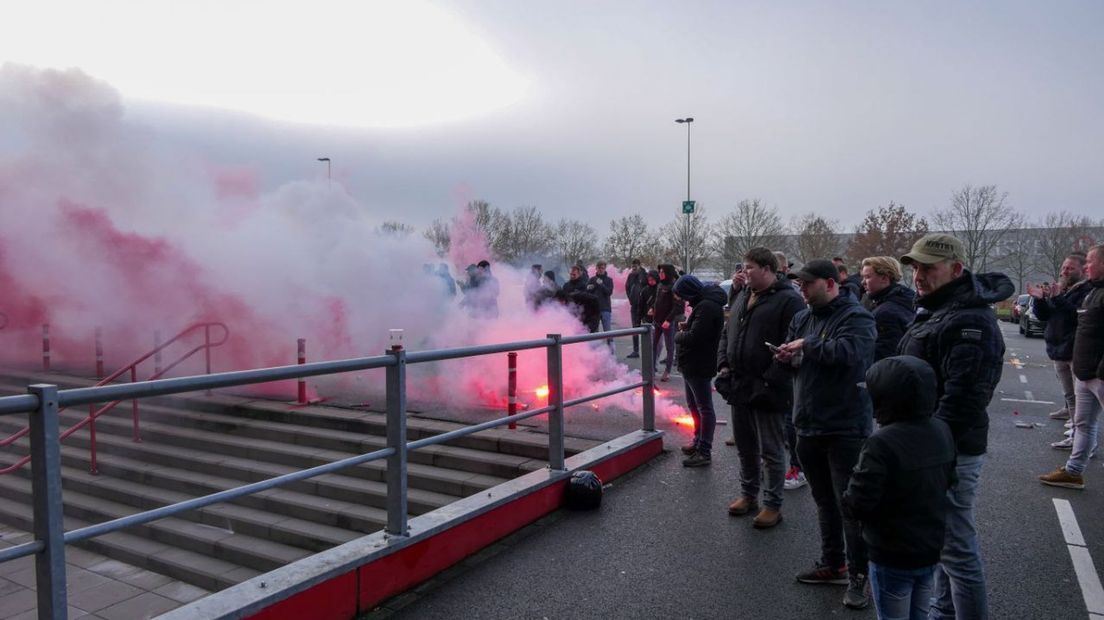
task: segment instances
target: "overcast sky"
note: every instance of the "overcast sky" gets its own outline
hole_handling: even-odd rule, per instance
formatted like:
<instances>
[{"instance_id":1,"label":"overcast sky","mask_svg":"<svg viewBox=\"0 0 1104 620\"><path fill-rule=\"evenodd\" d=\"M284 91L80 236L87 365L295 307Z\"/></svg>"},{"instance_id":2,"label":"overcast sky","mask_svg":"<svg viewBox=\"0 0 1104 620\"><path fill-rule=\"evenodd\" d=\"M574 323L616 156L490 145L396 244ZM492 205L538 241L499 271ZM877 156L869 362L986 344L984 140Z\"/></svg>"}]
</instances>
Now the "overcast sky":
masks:
<instances>
[{"instance_id":1,"label":"overcast sky","mask_svg":"<svg viewBox=\"0 0 1104 620\"><path fill-rule=\"evenodd\" d=\"M693 115L691 197L706 206L714 221L744 198L760 198L788 218L814 210L851 227L870 209L893 200L921 213L945 206L952 191L967 183L996 185L1008 192L1010 205L1035 216L1061 209L1100 218L1104 87L1104 2L560 2L470 1L374 3L328 0L319 3L126 1L25 3L4 0L5 25L0 25L0 59L43 66L78 66L118 88L131 120L150 129L162 141L199 153L217 165L256 169L264 191L326 174L316 157L332 157L333 178L380 220L399 219L420 227L477 197L505 209L534 204L548 216L583 219L605 234L610 219L640 212L657 226L675 217L686 194L686 129L673 119Z\"/></svg>"}]
</instances>

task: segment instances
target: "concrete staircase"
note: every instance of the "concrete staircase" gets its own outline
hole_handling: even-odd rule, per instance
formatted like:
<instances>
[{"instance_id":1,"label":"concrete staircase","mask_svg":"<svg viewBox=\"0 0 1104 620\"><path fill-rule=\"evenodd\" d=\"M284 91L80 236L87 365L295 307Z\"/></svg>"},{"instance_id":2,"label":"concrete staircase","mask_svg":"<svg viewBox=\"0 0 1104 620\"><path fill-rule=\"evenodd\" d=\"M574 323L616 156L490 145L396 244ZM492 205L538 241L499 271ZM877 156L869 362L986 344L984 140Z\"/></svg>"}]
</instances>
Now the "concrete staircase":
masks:
<instances>
[{"instance_id":1,"label":"concrete staircase","mask_svg":"<svg viewBox=\"0 0 1104 620\"><path fill-rule=\"evenodd\" d=\"M286 403L217 394L210 396L187 395L141 401L141 442L133 442L129 402L97 419L98 476L89 473L89 433L83 429L64 441L61 448L66 531L385 447L385 417L383 413L321 406L297 407ZM82 542L83 548L210 590L218 590L311 554L381 529L386 521L385 462L377 461L167 518ZM496 429L409 453L409 509L412 517L430 511L546 465L547 436L525 430ZM32 530L30 466L0 478L0 522L25 530ZM90 385L95 381L71 376L0 371L0 395L25 393L28 383L53 382L64 388ZM446 432L462 426L451 422L408 417L408 435L413 440ZM28 451L26 437L1 451L0 462L6 465ZM0 436L6 436L25 425L26 416L0 416ZM599 442L568 438L566 443L569 455L591 448ZM63 429L85 416L88 409L62 411Z\"/></svg>"}]
</instances>

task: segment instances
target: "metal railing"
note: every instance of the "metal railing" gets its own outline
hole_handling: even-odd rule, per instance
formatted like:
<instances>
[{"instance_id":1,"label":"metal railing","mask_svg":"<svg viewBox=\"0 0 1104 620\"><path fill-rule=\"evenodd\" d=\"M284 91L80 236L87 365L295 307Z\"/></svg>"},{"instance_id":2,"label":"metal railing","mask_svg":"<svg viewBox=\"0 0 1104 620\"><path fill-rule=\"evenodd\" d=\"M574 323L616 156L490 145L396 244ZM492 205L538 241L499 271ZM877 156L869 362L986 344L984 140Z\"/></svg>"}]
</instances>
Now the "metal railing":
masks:
<instances>
[{"instance_id":1,"label":"metal railing","mask_svg":"<svg viewBox=\"0 0 1104 620\"><path fill-rule=\"evenodd\" d=\"M0 550L0 562L35 554L37 606L39 619L67 618L64 544L69 544L290 483L380 459L386 459L387 521L385 532L390 536L407 536L407 452L548 413L549 469L564 470L564 409L642 387L642 430L655 432L654 377L650 326L575 336L548 335L545 339L408 353L399 347L380 356L122 384L60 390L54 385L37 384L28 387L28 394L0 398L0 415L30 413L30 449L34 518L34 541ZM373 369L386 368L386 448L254 483L66 532L62 525L63 511L58 412L61 407L157 396ZM547 349L548 405L407 443L406 424L406 365L539 348ZM642 381L570 400L563 400L562 347L567 345L642 334Z\"/></svg>"},{"instance_id":2,"label":"metal railing","mask_svg":"<svg viewBox=\"0 0 1104 620\"><path fill-rule=\"evenodd\" d=\"M132 362L97 382L94 387L102 386L112 383L129 371L131 384L137 382L137 366L151 357L158 359L154 374L146 380L158 379L199 351L205 351L206 374L211 374L211 349L225 343L229 337L228 327L220 322L205 322L191 325L166 342L159 344L153 349ZM95 420L111 410L125 399L117 399L97 409L95 403L90 404L89 415L79 421L60 433L59 440L64 440L83 427L88 426L90 433L90 473L98 474ZM204 343L196 346L178 358L167 367L160 368L160 353L174 343L181 340L199 329L204 329ZM140 442L139 406L137 399L132 399L133 441ZM27 435L31 429L29 425L0 441L0 447L7 446ZM6 467L0 469L0 475L11 473L27 464L32 456L28 454ZM222 330L222 337L216 341L211 340L211 328L218 328ZM100 355L99 334L97 331L97 342L98 364Z\"/></svg>"}]
</instances>

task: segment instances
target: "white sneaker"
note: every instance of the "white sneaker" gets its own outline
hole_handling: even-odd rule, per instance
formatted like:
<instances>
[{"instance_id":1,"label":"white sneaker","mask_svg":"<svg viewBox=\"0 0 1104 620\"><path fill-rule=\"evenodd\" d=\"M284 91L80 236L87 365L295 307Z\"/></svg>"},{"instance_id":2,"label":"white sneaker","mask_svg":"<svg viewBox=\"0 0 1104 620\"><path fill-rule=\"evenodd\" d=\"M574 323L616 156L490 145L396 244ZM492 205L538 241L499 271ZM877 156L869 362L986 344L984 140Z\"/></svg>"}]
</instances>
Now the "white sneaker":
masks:
<instances>
[{"instance_id":1,"label":"white sneaker","mask_svg":"<svg viewBox=\"0 0 1104 620\"><path fill-rule=\"evenodd\" d=\"M1059 450L1072 450L1073 440L1071 437L1066 437L1068 438L1059 441L1053 442L1049 445L1053 448Z\"/></svg>"},{"instance_id":2,"label":"white sneaker","mask_svg":"<svg viewBox=\"0 0 1104 620\"><path fill-rule=\"evenodd\" d=\"M1073 427L1073 422L1074 421L1070 420L1066 422L1065 421L1064 427L1068 429Z\"/></svg>"},{"instance_id":3,"label":"white sneaker","mask_svg":"<svg viewBox=\"0 0 1104 620\"><path fill-rule=\"evenodd\" d=\"M1067 437L1072 437L1073 433L1073 429L1072 428L1070 429L1065 431L1064 434Z\"/></svg>"},{"instance_id":4,"label":"white sneaker","mask_svg":"<svg viewBox=\"0 0 1104 620\"><path fill-rule=\"evenodd\" d=\"M784 490L795 490L807 485L807 481L803 472L797 472L796 476L790 477L788 475L784 482Z\"/></svg>"}]
</instances>

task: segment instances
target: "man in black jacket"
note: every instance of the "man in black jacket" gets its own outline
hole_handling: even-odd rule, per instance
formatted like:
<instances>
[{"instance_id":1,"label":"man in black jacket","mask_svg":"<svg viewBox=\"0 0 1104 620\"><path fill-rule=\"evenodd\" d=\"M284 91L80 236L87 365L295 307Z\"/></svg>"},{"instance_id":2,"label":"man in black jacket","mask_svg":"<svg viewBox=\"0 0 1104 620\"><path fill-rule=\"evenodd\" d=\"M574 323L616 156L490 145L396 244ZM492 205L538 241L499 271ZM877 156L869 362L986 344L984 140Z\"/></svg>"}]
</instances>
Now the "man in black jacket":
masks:
<instances>
[{"instance_id":1,"label":"man in black jacket","mask_svg":"<svg viewBox=\"0 0 1104 620\"><path fill-rule=\"evenodd\" d=\"M640 304L640 294L646 283L647 273L642 266L640 259L633 259L631 263L631 269L625 280L625 292L630 305L630 315L632 327L641 327L642 311ZM639 335L632 335L632 351L626 358L639 358Z\"/></svg>"},{"instance_id":2,"label":"man in black jacket","mask_svg":"<svg viewBox=\"0 0 1104 620\"><path fill-rule=\"evenodd\" d=\"M796 576L799 582L813 584L844 584L848 586L842 602L848 607L863 608L869 603L867 592L867 556L858 521L841 514L839 503L866 438L872 430L872 409L868 394L858 387L873 360L876 331L873 317L853 295L842 293L837 269L829 260L814 259L790 276L800 281L802 295L810 307L797 313L791 322L786 343L780 346L774 358L796 368L794 418L798 434L797 451L816 503L822 543L821 557L812 569Z\"/></svg>"},{"instance_id":3,"label":"man in black jacket","mask_svg":"<svg viewBox=\"0 0 1104 620\"><path fill-rule=\"evenodd\" d=\"M901 268L896 258L885 256L864 258L861 273L863 285L868 293L869 307L875 319L878 334L875 349L875 361L894 355L901 338L914 318L914 292L900 284Z\"/></svg>"},{"instance_id":4,"label":"man in black jacket","mask_svg":"<svg viewBox=\"0 0 1104 620\"><path fill-rule=\"evenodd\" d=\"M658 364L659 344L662 339L666 346L667 355L664 361L665 367L659 381L667 381L674 361L674 326L675 317L683 314L685 304L680 300L676 300L671 289L679 276L674 266L670 264L660 264L659 269L659 280L652 308L652 312L654 328L653 335L653 358Z\"/></svg>"},{"instance_id":5,"label":"man in black jacket","mask_svg":"<svg viewBox=\"0 0 1104 620\"><path fill-rule=\"evenodd\" d=\"M1029 287L1028 291L1035 299L1033 306L1036 317L1047 322L1044 334L1047 355L1053 361L1056 374L1063 389L1064 403L1062 408L1050 414L1051 419L1064 420L1070 418L1075 407L1074 386L1071 361L1077 322L1077 311L1091 287L1083 277L1085 255L1071 254L1065 258L1061 266L1059 281L1050 286ZM1071 449L1072 437L1051 445L1057 449Z\"/></svg>"},{"instance_id":6,"label":"man in black jacket","mask_svg":"<svg viewBox=\"0 0 1104 620\"><path fill-rule=\"evenodd\" d=\"M766 465L766 485L764 489L763 508L754 519L753 526L762 529L773 527L780 521L786 468L786 446L783 417L789 415L792 405L792 377L773 358L769 345L783 343L792 317L805 306L802 298L787 280L779 280L777 258L769 249L760 247L749 250L743 259L747 284L737 296L730 308L729 318L722 333L717 354L718 373L730 377L732 390L730 398L732 429L740 462L740 496L728 506L730 515L745 515L759 508L762 463Z\"/></svg>"},{"instance_id":7,"label":"man in black jacket","mask_svg":"<svg viewBox=\"0 0 1104 620\"><path fill-rule=\"evenodd\" d=\"M680 323L676 334L678 367L683 376L687 404L694 421L694 438L692 443L682 448L687 457L683 462L684 467L697 467L709 465L711 461L711 449L716 422L711 381L716 372L716 348L724 325L723 307L727 298L724 291L716 285L705 286L699 279L691 275L684 275L674 283L673 292L676 300L688 302L693 309L688 319Z\"/></svg>"},{"instance_id":8,"label":"man in black jacket","mask_svg":"<svg viewBox=\"0 0 1104 620\"><path fill-rule=\"evenodd\" d=\"M937 387L935 373L928 363L911 356L897 356L877 361L866 373L866 384L880 428L867 439L842 501L843 512L860 520L870 559L869 566L875 607L880 618L927 618L934 571L939 560L944 538L946 507L944 500L954 475L955 452L953 436L946 424L931 417L936 404Z\"/></svg>"},{"instance_id":9,"label":"man in black jacket","mask_svg":"<svg viewBox=\"0 0 1104 620\"><path fill-rule=\"evenodd\" d=\"M599 311L602 331L610 331L612 326L612 312L611 299L614 289L614 282L607 273L607 263L603 261L597 261L595 275L590 278L586 287L587 292L593 294L597 299L599 306ZM607 344L612 353L614 350L613 339L608 339Z\"/></svg>"},{"instance_id":10,"label":"man in black jacket","mask_svg":"<svg viewBox=\"0 0 1104 620\"><path fill-rule=\"evenodd\" d=\"M1085 266L1085 272L1091 289L1085 297L1078 311L1077 325L1072 358L1072 369L1075 380L1074 443L1071 454L1065 466L1040 477L1040 481L1048 485L1079 489L1084 489L1083 473L1097 440L1098 424L1104 405L1104 245L1097 245L1089 250Z\"/></svg>"},{"instance_id":11,"label":"man in black jacket","mask_svg":"<svg viewBox=\"0 0 1104 620\"><path fill-rule=\"evenodd\" d=\"M986 409L1000 380L1005 346L991 305L1014 294L1014 286L1004 274L971 274L964 266L965 249L961 241L948 234L930 234L920 238L900 261L915 268L914 281L918 295L916 318L900 342L899 353L918 357L928 362L936 372L939 398L935 416L951 428L958 454L956 469L957 483L948 493L947 531L940 564L936 571L930 618L987 618L987 604L984 571L980 555L974 510L981 469L986 451L989 420Z\"/></svg>"}]
</instances>

